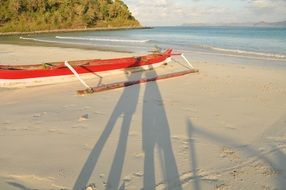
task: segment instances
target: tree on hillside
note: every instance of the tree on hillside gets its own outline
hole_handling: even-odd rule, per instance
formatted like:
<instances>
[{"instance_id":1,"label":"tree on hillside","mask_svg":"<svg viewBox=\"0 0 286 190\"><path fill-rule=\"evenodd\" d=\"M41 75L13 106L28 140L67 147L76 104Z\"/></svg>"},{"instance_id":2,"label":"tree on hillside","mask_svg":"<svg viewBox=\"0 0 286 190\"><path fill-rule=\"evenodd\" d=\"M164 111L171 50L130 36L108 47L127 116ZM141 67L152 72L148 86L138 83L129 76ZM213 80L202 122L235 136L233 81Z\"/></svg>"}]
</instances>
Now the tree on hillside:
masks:
<instances>
[{"instance_id":1,"label":"tree on hillside","mask_svg":"<svg viewBox=\"0 0 286 190\"><path fill-rule=\"evenodd\" d=\"M0 32L5 32L20 31L18 32L42 30L61 29L84 28L93 27L97 27L140 26L139 22L133 17L125 3L120 0L47 0L0 0Z\"/></svg>"}]
</instances>

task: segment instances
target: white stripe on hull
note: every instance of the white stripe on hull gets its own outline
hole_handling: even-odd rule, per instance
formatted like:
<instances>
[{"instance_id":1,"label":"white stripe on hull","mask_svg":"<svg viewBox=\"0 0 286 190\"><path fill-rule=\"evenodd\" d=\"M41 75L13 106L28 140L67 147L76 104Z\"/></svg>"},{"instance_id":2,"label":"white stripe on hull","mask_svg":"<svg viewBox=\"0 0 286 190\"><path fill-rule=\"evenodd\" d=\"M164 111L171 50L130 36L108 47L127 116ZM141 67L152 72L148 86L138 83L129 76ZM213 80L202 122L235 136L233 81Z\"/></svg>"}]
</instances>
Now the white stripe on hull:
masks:
<instances>
[{"instance_id":1,"label":"white stripe on hull","mask_svg":"<svg viewBox=\"0 0 286 190\"><path fill-rule=\"evenodd\" d=\"M5 88L16 88L27 87L44 85L61 83L74 81L78 80L75 76L71 74L71 75L60 76L44 77L39 78L19 79L0 79L0 87ZM155 68L160 66L163 64L170 62L171 58L167 58L165 61L150 65L147 65L139 67L135 67L127 69L121 69L109 71L90 73L80 74L80 77L85 80L88 79L92 79L107 76L126 73L127 72L132 72L137 71L148 70L151 68L149 67Z\"/></svg>"}]
</instances>

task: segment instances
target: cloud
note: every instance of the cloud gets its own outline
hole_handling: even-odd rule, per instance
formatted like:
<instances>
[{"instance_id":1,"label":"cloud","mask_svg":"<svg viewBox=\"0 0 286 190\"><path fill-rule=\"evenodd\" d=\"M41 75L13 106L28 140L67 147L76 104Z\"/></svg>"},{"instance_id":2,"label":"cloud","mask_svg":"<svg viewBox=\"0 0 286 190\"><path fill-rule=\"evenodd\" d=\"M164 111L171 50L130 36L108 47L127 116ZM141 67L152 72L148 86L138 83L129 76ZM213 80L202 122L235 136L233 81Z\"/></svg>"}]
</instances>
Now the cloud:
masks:
<instances>
[{"instance_id":1,"label":"cloud","mask_svg":"<svg viewBox=\"0 0 286 190\"><path fill-rule=\"evenodd\" d=\"M160 22L157 21L159 21L163 23L169 19L175 17L170 15L172 12L174 15L174 12L178 14L181 10L178 6L175 10L173 7L173 2L169 0L159 0L147 1L141 0L137 1L131 0L125 0L125 1L129 7L134 16L140 20L144 25L153 25Z\"/></svg>"},{"instance_id":2,"label":"cloud","mask_svg":"<svg viewBox=\"0 0 286 190\"><path fill-rule=\"evenodd\" d=\"M235 22L255 22L264 20L265 21L274 21L286 19L286 0L231 0L233 1L225 0L216 0L215 2L212 0L157 0L148 1L144 0L123 0L126 2L134 16L144 25L179 25L183 23L212 23Z\"/></svg>"},{"instance_id":3,"label":"cloud","mask_svg":"<svg viewBox=\"0 0 286 190\"><path fill-rule=\"evenodd\" d=\"M256 9L268 9L274 11L282 11L286 10L286 0L249 0L249 4L251 8Z\"/></svg>"},{"instance_id":4,"label":"cloud","mask_svg":"<svg viewBox=\"0 0 286 190\"><path fill-rule=\"evenodd\" d=\"M272 6L270 1L266 0L254 0L250 1L251 5L255 8L259 8L257 9L264 8L270 8L268 7Z\"/></svg>"},{"instance_id":5,"label":"cloud","mask_svg":"<svg viewBox=\"0 0 286 190\"><path fill-rule=\"evenodd\" d=\"M286 0L248 0L248 5L247 7L253 17L256 16L262 20L266 21L270 21L285 20L286 18Z\"/></svg>"}]
</instances>

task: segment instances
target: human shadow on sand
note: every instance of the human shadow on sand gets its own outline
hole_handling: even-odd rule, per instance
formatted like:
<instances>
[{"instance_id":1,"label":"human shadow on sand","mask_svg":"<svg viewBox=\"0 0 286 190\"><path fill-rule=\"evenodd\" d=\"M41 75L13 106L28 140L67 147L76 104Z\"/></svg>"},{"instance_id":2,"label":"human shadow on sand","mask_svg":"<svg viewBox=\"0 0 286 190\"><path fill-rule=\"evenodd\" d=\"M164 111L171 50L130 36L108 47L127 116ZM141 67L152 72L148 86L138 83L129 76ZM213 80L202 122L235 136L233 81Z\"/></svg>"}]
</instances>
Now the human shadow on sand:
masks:
<instances>
[{"instance_id":1,"label":"human shadow on sand","mask_svg":"<svg viewBox=\"0 0 286 190\"><path fill-rule=\"evenodd\" d=\"M276 186L277 189L285 189L286 185L286 157L285 150L283 151L283 145L285 149L286 141L286 130L285 126L286 120L286 115L284 115L280 118L271 126L264 133L263 138L268 140L265 142L270 146L273 151L272 159L275 164L273 166L278 175L275 176Z\"/></svg>"},{"instance_id":2,"label":"human shadow on sand","mask_svg":"<svg viewBox=\"0 0 286 190\"><path fill-rule=\"evenodd\" d=\"M164 177L164 184L166 185L166 189L174 189L181 190L181 184L179 178L179 173L177 167L175 158L172 147L169 125L166 114L160 91L157 82L150 82L145 85L145 89L144 96L142 126L143 148L145 154L144 163L143 190L151 190L156 188L155 165L155 147L157 148L161 165L163 177ZM153 77L157 75L155 71L153 70L145 74L149 77Z\"/></svg>"},{"instance_id":3,"label":"human shadow on sand","mask_svg":"<svg viewBox=\"0 0 286 190\"><path fill-rule=\"evenodd\" d=\"M191 141L192 135L196 134L197 135L207 139L218 145L227 146L231 147L237 151L243 153L245 158L245 162L242 162L241 165L237 165L229 168L223 168L218 171L212 173L225 172L230 171L252 163L256 160L260 160L275 172L279 172L279 176L276 179L276 184L278 188L285 187L286 183L285 182L286 176L285 171L279 171L282 166L283 170L285 167L285 160L286 156L281 150L281 148L285 148L285 146L278 147L272 144L273 142L266 140L270 133L277 134L277 131L281 131L285 132L286 131L282 124L277 126L274 132L271 125L270 131L265 131L268 133L264 136L263 134L259 139L256 139L252 144L245 145L235 140L225 136L218 134L213 133L207 130L200 127L194 126L189 118L187 121L187 127L189 131L189 136L190 140L189 141L190 152L191 170L193 174L192 178L190 178L193 182L193 188L198 190L201 188L201 184L200 177L204 176L197 176L196 173L197 168L196 167L196 152L194 143ZM256 148L257 145L261 145L265 144L271 147L269 151L262 152ZM269 155L273 154L275 160L271 159Z\"/></svg>"},{"instance_id":4,"label":"human shadow on sand","mask_svg":"<svg viewBox=\"0 0 286 190\"><path fill-rule=\"evenodd\" d=\"M140 85L136 85L128 88L125 88L113 112L110 117L106 126L99 139L93 148L88 157L74 185L73 190L80 190L85 189L94 170L99 158L106 143L116 123L119 119L123 118L119 140L116 151L110 171L106 185L106 189L118 189L120 181L126 150L128 138L129 128L130 130L131 121L137 106L138 98L140 89ZM130 80L134 77L132 74L128 76L128 80Z\"/></svg>"},{"instance_id":5,"label":"human shadow on sand","mask_svg":"<svg viewBox=\"0 0 286 190\"><path fill-rule=\"evenodd\" d=\"M194 134L194 127L191 121L192 120L188 120L187 126L188 136L189 152L191 171L193 172L192 183L193 190L201 190L201 180L197 173L198 166L197 165L197 156L196 147L194 142L192 138L193 138Z\"/></svg>"},{"instance_id":6,"label":"human shadow on sand","mask_svg":"<svg viewBox=\"0 0 286 190\"><path fill-rule=\"evenodd\" d=\"M15 182L8 182L6 183L12 186L21 190L34 190L36 189L29 188L19 183Z\"/></svg>"},{"instance_id":7,"label":"human shadow on sand","mask_svg":"<svg viewBox=\"0 0 286 190\"><path fill-rule=\"evenodd\" d=\"M179 177L179 173L177 167L175 157L172 148L170 130L160 91L156 82L151 82L146 84L145 88L143 104L143 120L142 124L143 150L145 154L144 163L143 189L148 190L156 189L155 164L155 147L157 147L159 151L159 157L161 164L162 172L164 179L165 189L182 189ZM123 118L121 126L120 136L109 174L106 184L106 189L110 190L125 189L124 182L120 187L120 182L123 168L127 145L129 130L131 126L131 121L136 109L140 90L140 85L136 85L132 87L125 88L103 132L88 157L73 187L74 190L81 190L87 187L90 178L95 168L104 147L118 119ZM146 72L146 77L156 77L157 73L153 70Z\"/></svg>"}]
</instances>

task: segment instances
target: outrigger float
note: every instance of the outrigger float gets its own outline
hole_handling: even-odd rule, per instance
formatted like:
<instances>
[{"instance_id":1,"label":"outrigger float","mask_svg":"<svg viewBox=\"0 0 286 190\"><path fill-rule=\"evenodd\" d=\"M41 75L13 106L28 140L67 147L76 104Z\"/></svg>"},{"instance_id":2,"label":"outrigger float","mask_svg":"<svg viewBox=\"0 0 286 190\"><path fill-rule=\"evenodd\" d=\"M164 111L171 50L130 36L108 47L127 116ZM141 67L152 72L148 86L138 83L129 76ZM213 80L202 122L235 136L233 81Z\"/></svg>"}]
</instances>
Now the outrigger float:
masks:
<instances>
[{"instance_id":1,"label":"outrigger float","mask_svg":"<svg viewBox=\"0 0 286 190\"><path fill-rule=\"evenodd\" d=\"M61 83L78 80L86 87L86 90L77 91L80 95L112 89L119 88L152 81L176 77L191 73L198 72L182 54L173 54L171 48L162 53L158 52L143 56L112 59L99 59L59 62L47 63L35 65L0 65L0 88L18 88L51 84ZM136 80L137 81L125 81L109 84L107 84L92 88L86 84L85 79L91 79L100 76L101 78L109 75L137 71L153 69L162 65L169 63L174 55L181 55L189 65L189 70L157 76L153 78Z\"/></svg>"}]
</instances>

